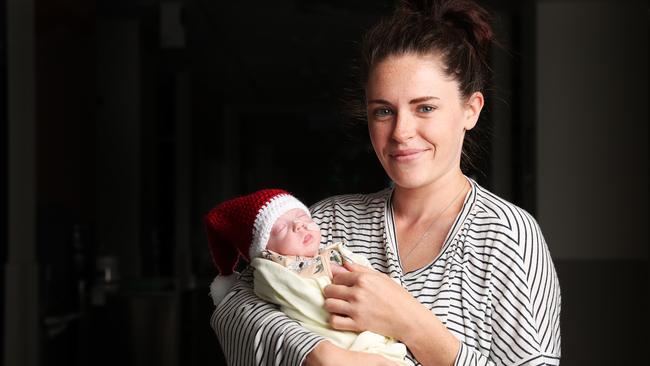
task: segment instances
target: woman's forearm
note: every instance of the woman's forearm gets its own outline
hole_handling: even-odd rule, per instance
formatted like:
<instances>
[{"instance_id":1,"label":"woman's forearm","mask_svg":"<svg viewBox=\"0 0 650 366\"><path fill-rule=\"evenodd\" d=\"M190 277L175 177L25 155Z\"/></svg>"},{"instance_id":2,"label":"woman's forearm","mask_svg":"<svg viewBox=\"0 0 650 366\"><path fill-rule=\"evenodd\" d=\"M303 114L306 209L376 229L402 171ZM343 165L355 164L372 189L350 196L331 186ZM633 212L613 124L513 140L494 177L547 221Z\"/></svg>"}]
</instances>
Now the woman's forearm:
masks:
<instances>
[{"instance_id":1,"label":"woman's forearm","mask_svg":"<svg viewBox=\"0 0 650 366\"><path fill-rule=\"evenodd\" d=\"M338 351L338 347L334 346L331 342L327 341L321 341L314 348L307 356L303 364L305 366L321 366L326 365L326 361L329 356L330 359L336 357Z\"/></svg>"},{"instance_id":2,"label":"woman's forearm","mask_svg":"<svg viewBox=\"0 0 650 366\"><path fill-rule=\"evenodd\" d=\"M353 351L346 350L336 346L328 341L322 341L308 354L303 364L306 366L351 365L378 366L395 366L395 363L384 357L377 354Z\"/></svg>"},{"instance_id":3,"label":"woman's forearm","mask_svg":"<svg viewBox=\"0 0 650 366\"><path fill-rule=\"evenodd\" d=\"M306 357L310 349L323 338L307 330L278 310L276 306L268 303L255 295L252 289L252 283L253 277L250 270L246 270L242 275L242 279L234 284L230 292L217 307L211 319L211 323L223 350L224 356L228 364L233 365L249 366L264 364L297 365Z\"/></svg>"},{"instance_id":4,"label":"woman's forearm","mask_svg":"<svg viewBox=\"0 0 650 366\"><path fill-rule=\"evenodd\" d=\"M454 364L457 355L460 347L460 342L444 325L434 314L424 307L421 307L413 316L408 326L404 328L403 334L399 338L408 348L416 359L424 366L450 366Z\"/></svg>"}]
</instances>

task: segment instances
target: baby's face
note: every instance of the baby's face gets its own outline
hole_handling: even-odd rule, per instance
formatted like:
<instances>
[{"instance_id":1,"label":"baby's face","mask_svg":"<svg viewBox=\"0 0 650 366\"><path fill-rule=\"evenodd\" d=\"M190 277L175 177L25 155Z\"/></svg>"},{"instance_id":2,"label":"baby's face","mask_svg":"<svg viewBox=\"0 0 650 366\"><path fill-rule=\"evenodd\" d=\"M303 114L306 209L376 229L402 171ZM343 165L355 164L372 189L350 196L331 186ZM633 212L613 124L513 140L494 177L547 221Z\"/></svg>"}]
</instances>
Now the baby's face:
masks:
<instances>
[{"instance_id":1,"label":"baby's face","mask_svg":"<svg viewBox=\"0 0 650 366\"><path fill-rule=\"evenodd\" d=\"M311 256L315 256L318 252L321 236L320 231L318 227L307 213L300 209L296 208L288 211L277 219L272 228L267 245L267 249L283 255Z\"/></svg>"}]
</instances>

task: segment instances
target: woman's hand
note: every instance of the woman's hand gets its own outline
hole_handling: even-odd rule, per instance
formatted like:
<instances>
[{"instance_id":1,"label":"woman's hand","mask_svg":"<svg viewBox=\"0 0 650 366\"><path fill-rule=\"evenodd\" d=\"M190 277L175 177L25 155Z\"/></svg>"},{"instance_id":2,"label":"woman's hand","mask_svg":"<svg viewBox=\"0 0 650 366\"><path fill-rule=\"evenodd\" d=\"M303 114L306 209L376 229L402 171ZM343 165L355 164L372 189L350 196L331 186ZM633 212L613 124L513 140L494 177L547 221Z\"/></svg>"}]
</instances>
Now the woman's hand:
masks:
<instances>
[{"instance_id":1,"label":"woman's hand","mask_svg":"<svg viewBox=\"0 0 650 366\"><path fill-rule=\"evenodd\" d=\"M340 273L344 273L349 272L346 268L338 264L332 262L330 265L330 269L332 273L334 276Z\"/></svg>"},{"instance_id":2,"label":"woman's hand","mask_svg":"<svg viewBox=\"0 0 650 366\"><path fill-rule=\"evenodd\" d=\"M386 336L390 336L404 343L419 362L424 365L453 365L460 346L458 339L447 329L433 313L421 304L399 285L386 275L356 264L346 263L347 273L340 273L334 276L332 285L325 287L324 294L326 298L324 307L330 314L330 325L335 329L359 332L368 330Z\"/></svg>"},{"instance_id":3,"label":"woman's hand","mask_svg":"<svg viewBox=\"0 0 650 366\"><path fill-rule=\"evenodd\" d=\"M345 267L349 272L338 272L333 279L333 284L328 286L324 289L325 301L324 308L331 314L330 325L335 329L359 332L367 330L402 340L416 322L419 316L431 317L431 313L427 310L403 288L386 275L360 265L346 262Z\"/></svg>"},{"instance_id":4,"label":"woman's hand","mask_svg":"<svg viewBox=\"0 0 650 366\"><path fill-rule=\"evenodd\" d=\"M376 354L352 351L346 350L336 346L328 341L323 341L318 344L308 355L302 365L309 366L325 366L330 365L334 366L345 365L358 365L381 366L395 366L396 364L384 357Z\"/></svg>"}]
</instances>

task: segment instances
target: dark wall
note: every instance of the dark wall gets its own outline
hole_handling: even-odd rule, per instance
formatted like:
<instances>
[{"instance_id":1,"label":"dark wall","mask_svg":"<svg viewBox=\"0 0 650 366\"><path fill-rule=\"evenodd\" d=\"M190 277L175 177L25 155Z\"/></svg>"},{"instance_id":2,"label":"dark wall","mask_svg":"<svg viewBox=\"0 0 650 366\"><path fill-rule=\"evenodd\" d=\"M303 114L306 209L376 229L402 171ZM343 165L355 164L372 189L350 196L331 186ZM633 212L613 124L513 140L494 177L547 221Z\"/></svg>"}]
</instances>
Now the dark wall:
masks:
<instances>
[{"instance_id":1,"label":"dark wall","mask_svg":"<svg viewBox=\"0 0 650 366\"><path fill-rule=\"evenodd\" d=\"M8 181L7 177L8 127L7 120L8 116L7 107L7 74L6 41L7 37L6 26L6 12L5 1L1 0L0 5L0 111L0 216L0 314L5 314L5 266L7 259L7 242L8 234L7 229L8 217ZM4 326L0 331L0 359L4 359L4 345L5 331Z\"/></svg>"},{"instance_id":2,"label":"dark wall","mask_svg":"<svg viewBox=\"0 0 650 366\"><path fill-rule=\"evenodd\" d=\"M648 54L647 3L603 1L586 2L568 1L539 1L537 7L536 68L537 92L536 103L537 217L555 261L562 290L562 321L563 361L568 364L641 364L648 344L648 240L643 228L648 224ZM630 352L614 352L624 348Z\"/></svg>"}]
</instances>

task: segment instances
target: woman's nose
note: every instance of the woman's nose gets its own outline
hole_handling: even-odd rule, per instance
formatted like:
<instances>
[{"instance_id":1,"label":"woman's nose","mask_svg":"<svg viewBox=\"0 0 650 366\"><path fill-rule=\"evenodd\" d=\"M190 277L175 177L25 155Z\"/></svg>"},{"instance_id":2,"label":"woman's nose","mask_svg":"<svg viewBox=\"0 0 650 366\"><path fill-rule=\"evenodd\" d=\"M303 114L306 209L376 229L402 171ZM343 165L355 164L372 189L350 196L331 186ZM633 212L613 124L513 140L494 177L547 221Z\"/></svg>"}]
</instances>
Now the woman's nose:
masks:
<instances>
[{"instance_id":1,"label":"woman's nose","mask_svg":"<svg viewBox=\"0 0 650 366\"><path fill-rule=\"evenodd\" d=\"M402 113L398 113L395 119L395 123L392 135L393 139L398 142L405 142L415 136L415 121L409 116Z\"/></svg>"}]
</instances>

